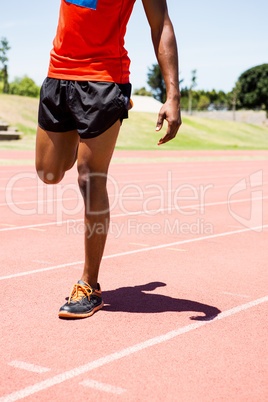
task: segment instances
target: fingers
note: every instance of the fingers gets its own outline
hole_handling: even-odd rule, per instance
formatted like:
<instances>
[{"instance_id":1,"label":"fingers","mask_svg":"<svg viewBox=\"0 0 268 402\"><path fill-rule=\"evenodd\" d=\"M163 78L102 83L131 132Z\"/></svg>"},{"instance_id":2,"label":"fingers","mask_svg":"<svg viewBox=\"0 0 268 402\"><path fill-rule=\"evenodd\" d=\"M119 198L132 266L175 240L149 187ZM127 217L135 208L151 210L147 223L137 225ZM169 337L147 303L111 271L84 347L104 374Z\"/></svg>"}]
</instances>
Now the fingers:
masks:
<instances>
[{"instance_id":1,"label":"fingers","mask_svg":"<svg viewBox=\"0 0 268 402\"><path fill-rule=\"evenodd\" d=\"M181 122L177 120L173 120L168 122L168 128L166 134L159 140L158 145L162 145L162 144L166 143L171 140L174 139L178 131L180 126L181 126Z\"/></svg>"},{"instance_id":2,"label":"fingers","mask_svg":"<svg viewBox=\"0 0 268 402\"><path fill-rule=\"evenodd\" d=\"M156 131L160 131L162 129L164 120L165 118L165 113L164 113L160 110L158 117L158 119L156 127Z\"/></svg>"},{"instance_id":3,"label":"fingers","mask_svg":"<svg viewBox=\"0 0 268 402\"><path fill-rule=\"evenodd\" d=\"M175 138L181 124L181 117L180 106L177 100L173 101L167 101L162 107L159 113L158 118L156 129L156 131L160 131L163 126L164 120L167 120L168 123L168 127L165 135L159 140L158 145L161 145Z\"/></svg>"}]
</instances>

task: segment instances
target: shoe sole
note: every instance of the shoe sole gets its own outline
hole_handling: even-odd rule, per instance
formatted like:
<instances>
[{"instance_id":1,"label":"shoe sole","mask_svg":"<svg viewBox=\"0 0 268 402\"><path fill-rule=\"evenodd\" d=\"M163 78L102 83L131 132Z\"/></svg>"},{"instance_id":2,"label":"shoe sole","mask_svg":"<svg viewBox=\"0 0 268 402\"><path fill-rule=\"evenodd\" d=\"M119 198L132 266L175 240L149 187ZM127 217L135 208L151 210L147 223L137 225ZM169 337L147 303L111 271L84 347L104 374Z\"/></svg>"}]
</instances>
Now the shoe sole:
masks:
<instances>
[{"instance_id":1,"label":"shoe sole","mask_svg":"<svg viewBox=\"0 0 268 402\"><path fill-rule=\"evenodd\" d=\"M79 314L70 313L66 311L60 311L59 313L59 317L62 318L84 318L92 316L94 313L101 309L104 305L103 301L99 306L95 307L94 309L87 313Z\"/></svg>"}]
</instances>

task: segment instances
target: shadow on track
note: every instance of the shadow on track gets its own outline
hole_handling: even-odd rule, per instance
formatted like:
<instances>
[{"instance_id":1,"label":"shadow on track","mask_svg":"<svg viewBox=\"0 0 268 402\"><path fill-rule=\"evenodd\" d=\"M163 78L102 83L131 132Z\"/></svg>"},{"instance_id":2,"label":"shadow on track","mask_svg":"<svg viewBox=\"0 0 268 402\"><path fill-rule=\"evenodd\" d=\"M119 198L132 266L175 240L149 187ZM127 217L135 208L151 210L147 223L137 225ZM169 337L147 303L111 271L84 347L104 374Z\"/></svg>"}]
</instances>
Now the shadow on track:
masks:
<instances>
[{"instance_id":1,"label":"shadow on track","mask_svg":"<svg viewBox=\"0 0 268 402\"><path fill-rule=\"evenodd\" d=\"M144 293L155 290L156 288L166 286L166 284L162 282L152 282L144 285L129 287L124 287L109 291L103 291L103 297L105 305L102 310L114 312L145 313L158 313L172 311L177 312L181 312L185 311L202 313L206 315L202 316L195 316L189 318L193 320L208 321L213 319L221 312L218 308L190 300L180 299L173 298L165 295L161 295L153 293Z\"/></svg>"}]
</instances>

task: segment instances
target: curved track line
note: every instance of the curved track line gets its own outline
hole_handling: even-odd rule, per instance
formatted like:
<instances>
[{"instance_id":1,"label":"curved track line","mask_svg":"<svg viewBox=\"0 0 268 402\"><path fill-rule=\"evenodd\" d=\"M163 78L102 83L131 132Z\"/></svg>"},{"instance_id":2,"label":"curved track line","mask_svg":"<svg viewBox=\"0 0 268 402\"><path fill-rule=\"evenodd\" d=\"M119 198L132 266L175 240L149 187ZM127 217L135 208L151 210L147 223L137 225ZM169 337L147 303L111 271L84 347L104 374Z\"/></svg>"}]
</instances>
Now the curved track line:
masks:
<instances>
[{"instance_id":1,"label":"curved track line","mask_svg":"<svg viewBox=\"0 0 268 402\"><path fill-rule=\"evenodd\" d=\"M0 402L9 402L18 400L37 393L43 390L47 389L83 374L110 363L116 361L150 347L163 343L181 335L204 326L246 310L268 301L268 295L250 302L233 308L221 313L216 317L209 321L204 321L178 328L167 333L150 339L108 355L86 364L64 372L60 374L37 383L33 385L0 398Z\"/></svg>"},{"instance_id":2,"label":"curved track line","mask_svg":"<svg viewBox=\"0 0 268 402\"><path fill-rule=\"evenodd\" d=\"M262 229L268 227L268 223L267 225L257 226L259 227L247 228L229 232L225 232L217 234L196 238L165 244L138 249L119 253L106 256L103 257L103 259L114 258L134 254L142 252L171 247L175 245L185 244L209 239L214 238L220 237L251 231ZM83 261L75 261L77 262L63 264L55 266L40 269L13 274L6 276L0 278L2 280L29 275L61 268L66 267L82 264L85 262Z\"/></svg>"}]
</instances>

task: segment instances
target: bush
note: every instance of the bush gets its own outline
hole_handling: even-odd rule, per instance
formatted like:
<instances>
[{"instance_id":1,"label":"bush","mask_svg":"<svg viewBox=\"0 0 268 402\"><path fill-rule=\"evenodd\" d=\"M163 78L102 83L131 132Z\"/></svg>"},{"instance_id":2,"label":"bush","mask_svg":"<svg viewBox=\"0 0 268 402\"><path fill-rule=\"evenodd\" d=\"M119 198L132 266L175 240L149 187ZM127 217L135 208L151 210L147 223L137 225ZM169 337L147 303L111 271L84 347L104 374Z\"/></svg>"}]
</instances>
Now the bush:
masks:
<instances>
[{"instance_id":1,"label":"bush","mask_svg":"<svg viewBox=\"0 0 268 402\"><path fill-rule=\"evenodd\" d=\"M133 95L148 96L152 97L153 96L151 92L146 90L146 89L147 88L143 87L139 89L135 89L133 93Z\"/></svg>"},{"instance_id":2,"label":"bush","mask_svg":"<svg viewBox=\"0 0 268 402\"><path fill-rule=\"evenodd\" d=\"M246 71L239 77L238 81L239 85L238 98L242 107L246 108L259 109L265 109L268 117L268 64L263 64L255 67L251 68Z\"/></svg>"},{"instance_id":3,"label":"bush","mask_svg":"<svg viewBox=\"0 0 268 402\"><path fill-rule=\"evenodd\" d=\"M205 95L201 95L198 102L197 107L197 109L198 111L207 110L208 106L209 108L210 103L210 99L209 97Z\"/></svg>"},{"instance_id":4,"label":"bush","mask_svg":"<svg viewBox=\"0 0 268 402\"><path fill-rule=\"evenodd\" d=\"M16 95L34 97L38 97L40 92L40 89L35 83L32 79L27 76L25 76L21 78L15 78L15 80L10 84L9 93L12 94Z\"/></svg>"}]
</instances>

